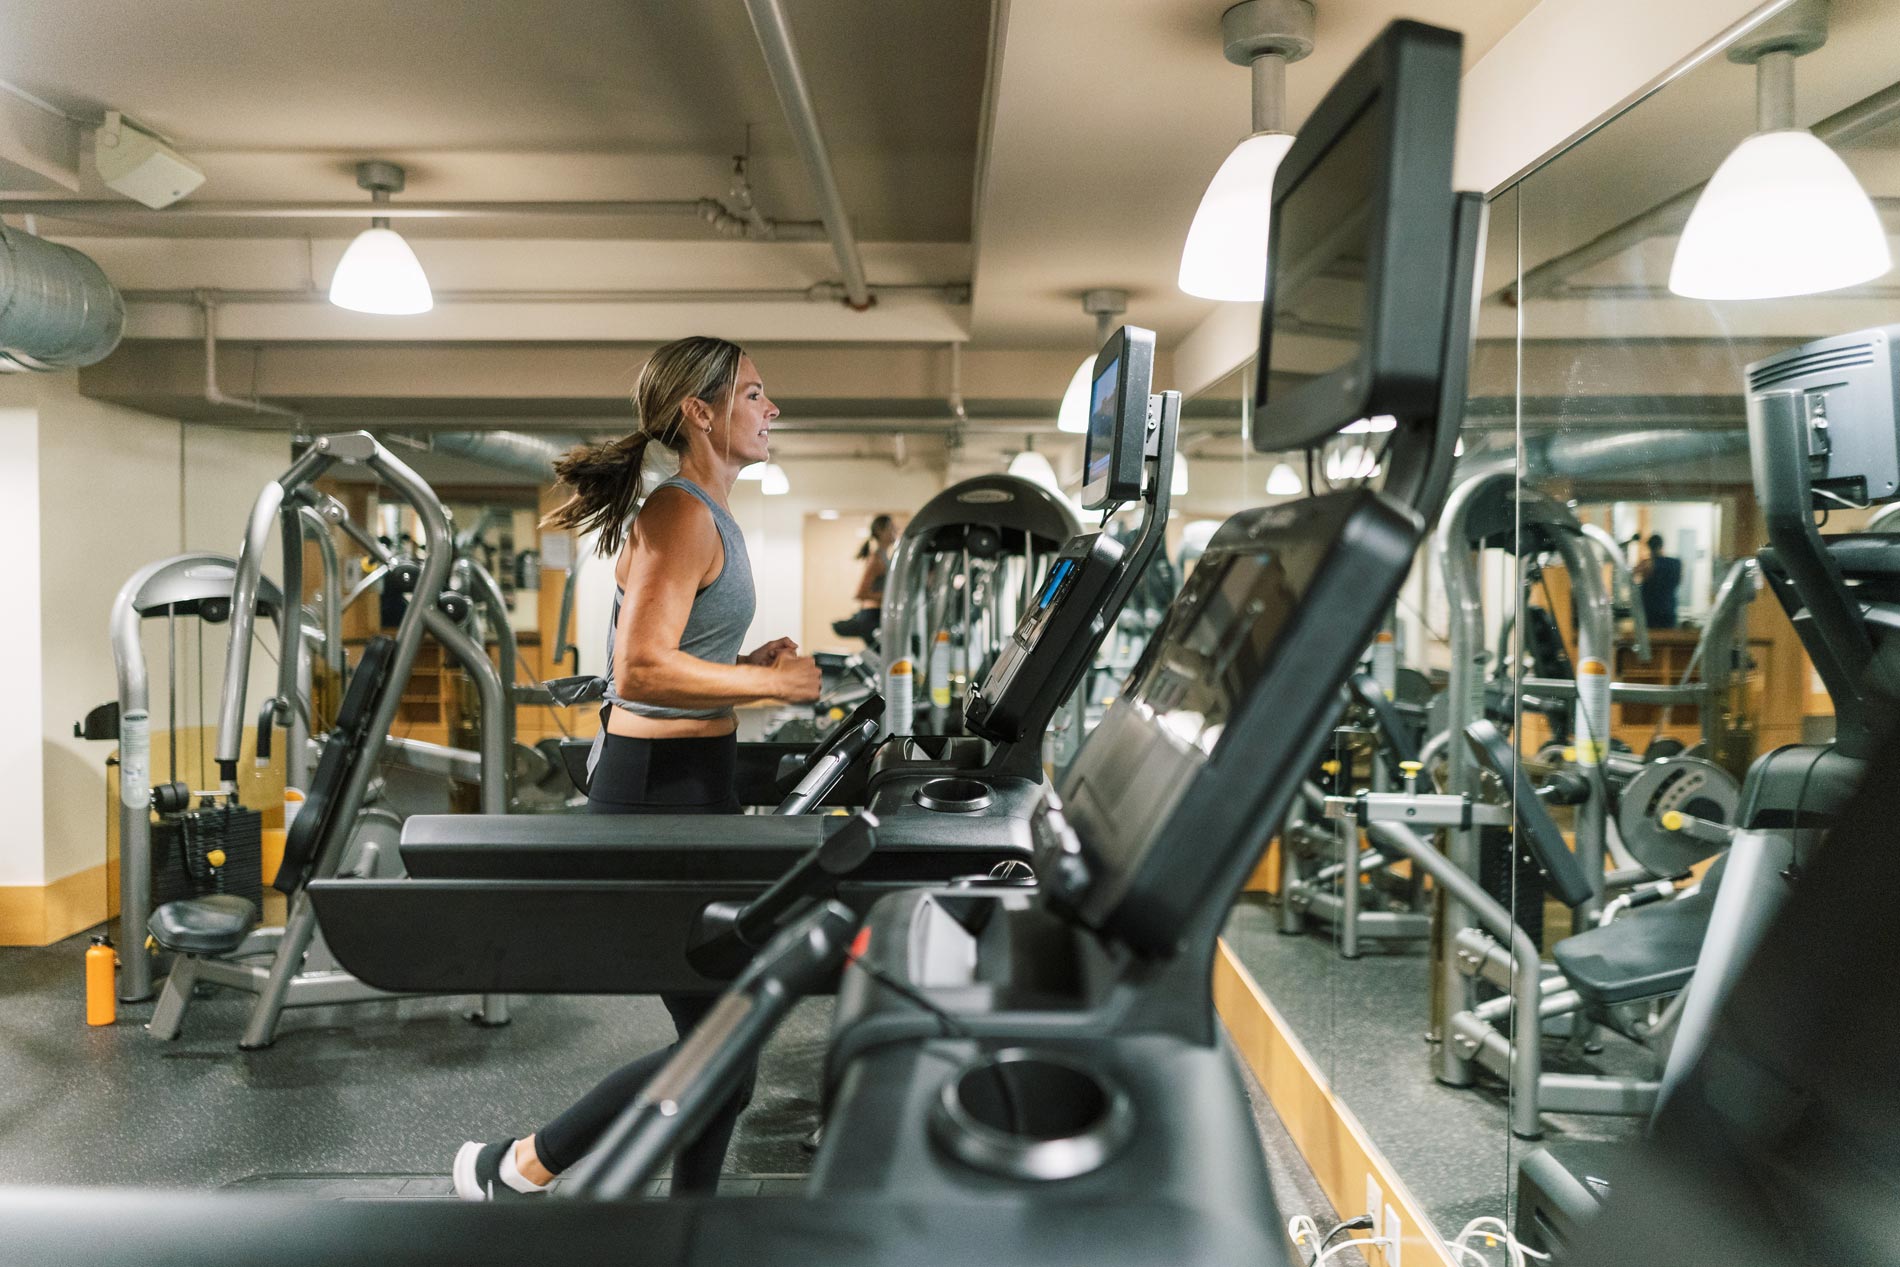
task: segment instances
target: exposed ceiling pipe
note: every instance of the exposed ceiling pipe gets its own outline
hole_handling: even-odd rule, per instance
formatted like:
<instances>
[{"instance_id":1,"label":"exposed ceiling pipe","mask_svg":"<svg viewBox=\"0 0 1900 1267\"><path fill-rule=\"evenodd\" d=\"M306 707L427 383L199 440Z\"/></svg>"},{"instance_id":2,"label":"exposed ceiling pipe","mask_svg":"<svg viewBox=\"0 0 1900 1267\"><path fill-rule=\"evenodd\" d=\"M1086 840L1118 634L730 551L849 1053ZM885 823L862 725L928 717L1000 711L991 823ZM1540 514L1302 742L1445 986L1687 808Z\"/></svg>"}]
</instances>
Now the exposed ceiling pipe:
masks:
<instances>
[{"instance_id":1,"label":"exposed ceiling pipe","mask_svg":"<svg viewBox=\"0 0 1900 1267\"><path fill-rule=\"evenodd\" d=\"M820 222L774 220L757 214L735 215L715 197L683 200L556 201L408 201L378 205L377 214L394 219L433 220L469 220L572 217L585 218L691 217L701 220L722 235L756 240L819 241L829 236ZM365 213L362 202L185 201L163 209L151 209L130 201L8 198L8 209L45 218L140 223L203 219L362 219Z\"/></svg>"},{"instance_id":2,"label":"exposed ceiling pipe","mask_svg":"<svg viewBox=\"0 0 1900 1267\"><path fill-rule=\"evenodd\" d=\"M1583 244L1528 271L1517 285L1502 288L1507 302L1515 303L1520 295L1536 298L1560 297L1570 277L1656 237L1681 231L1707 182L1701 182ZM1850 144L1861 136L1900 118L1900 83L1891 85L1815 124L1809 131L1816 137L1838 148Z\"/></svg>"},{"instance_id":3,"label":"exposed ceiling pipe","mask_svg":"<svg viewBox=\"0 0 1900 1267\"><path fill-rule=\"evenodd\" d=\"M229 396L218 386L216 316L218 301L213 291L202 291L195 294L203 315L204 361L204 397L209 404L248 410L254 413L281 417L300 423L304 417L299 411L276 405L256 398L246 399Z\"/></svg>"},{"instance_id":4,"label":"exposed ceiling pipe","mask_svg":"<svg viewBox=\"0 0 1900 1267\"><path fill-rule=\"evenodd\" d=\"M80 252L0 223L0 371L51 371L94 364L111 353L122 337L125 318L124 301L97 263Z\"/></svg>"},{"instance_id":5,"label":"exposed ceiling pipe","mask_svg":"<svg viewBox=\"0 0 1900 1267\"><path fill-rule=\"evenodd\" d=\"M515 431L487 431L483 432L443 432L430 435L428 447L432 450L479 462L534 478L543 483L553 483L555 463L581 440L575 436L531 434Z\"/></svg>"},{"instance_id":6,"label":"exposed ceiling pipe","mask_svg":"<svg viewBox=\"0 0 1900 1267\"><path fill-rule=\"evenodd\" d=\"M1521 450L1515 446L1471 454L1458 462L1453 479L1459 482L1489 474L1518 470L1520 480L1577 479L1624 475L1645 468L1667 468L1690 462L1705 461L1748 452L1748 432L1739 429L1719 431L1667 430L1594 435L1554 432L1524 437Z\"/></svg>"},{"instance_id":7,"label":"exposed ceiling pipe","mask_svg":"<svg viewBox=\"0 0 1900 1267\"><path fill-rule=\"evenodd\" d=\"M784 112L817 194L821 217L841 269L848 307L862 311L876 302L867 281L860 253L830 162L827 149L788 22L778 0L744 0Z\"/></svg>"},{"instance_id":8,"label":"exposed ceiling pipe","mask_svg":"<svg viewBox=\"0 0 1900 1267\"><path fill-rule=\"evenodd\" d=\"M689 290L661 289L589 289L521 290L475 289L433 291L437 304L586 303L613 304L667 303L831 303L847 299L847 292L839 282L824 282L801 288L713 289ZM218 299L223 305L328 303L327 295L319 289L275 289L219 290ZM970 296L969 282L901 283L877 287L881 291L914 294L955 305L968 304ZM125 303L198 305L201 291L177 289L131 289L123 292Z\"/></svg>"}]
</instances>

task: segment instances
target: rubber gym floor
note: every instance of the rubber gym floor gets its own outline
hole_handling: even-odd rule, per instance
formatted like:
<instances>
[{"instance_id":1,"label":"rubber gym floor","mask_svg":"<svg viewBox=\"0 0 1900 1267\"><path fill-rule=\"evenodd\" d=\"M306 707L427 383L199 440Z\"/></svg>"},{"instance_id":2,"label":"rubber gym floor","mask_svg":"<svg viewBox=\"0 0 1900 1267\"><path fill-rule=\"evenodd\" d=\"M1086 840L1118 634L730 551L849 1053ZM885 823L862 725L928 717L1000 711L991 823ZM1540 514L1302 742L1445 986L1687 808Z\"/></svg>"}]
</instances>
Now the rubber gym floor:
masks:
<instances>
[{"instance_id":1,"label":"rubber gym floor","mask_svg":"<svg viewBox=\"0 0 1900 1267\"><path fill-rule=\"evenodd\" d=\"M322 1196L445 1195L448 1164L460 1142L528 1132L620 1063L671 1039L670 1020L655 998L515 997L513 1023L491 1030L467 1022L474 997L415 999L289 1011L272 1048L246 1053L235 1047L251 998L222 990L192 1003L180 1040L162 1044L142 1031L152 1004L120 1005L117 1025L90 1029L83 1021L82 958L89 938L82 934L45 948L0 951L0 1183L186 1188L273 1187ZM800 1004L765 1050L755 1099L741 1121L728 1162L728 1187L741 1193L796 1180L810 1165L806 1142L817 1122L816 1089L831 1013L828 997ZM1284 1218L1303 1211L1325 1226L1332 1213L1309 1170L1249 1076L1249 1090Z\"/></svg>"}]
</instances>

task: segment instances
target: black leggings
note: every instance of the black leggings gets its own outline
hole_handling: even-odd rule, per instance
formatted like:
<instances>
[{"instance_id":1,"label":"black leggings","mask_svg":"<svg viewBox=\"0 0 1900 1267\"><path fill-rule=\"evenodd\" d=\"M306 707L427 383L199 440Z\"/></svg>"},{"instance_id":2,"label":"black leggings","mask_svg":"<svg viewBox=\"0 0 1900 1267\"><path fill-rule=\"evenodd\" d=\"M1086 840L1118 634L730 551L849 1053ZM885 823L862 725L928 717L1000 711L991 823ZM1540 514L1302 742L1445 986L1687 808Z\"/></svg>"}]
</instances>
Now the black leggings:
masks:
<instances>
[{"instance_id":1,"label":"black leggings","mask_svg":"<svg viewBox=\"0 0 1900 1267\"><path fill-rule=\"evenodd\" d=\"M590 786L588 812L600 814L707 814L740 812L732 783L736 754L736 737L648 740L608 734ZM579 1162L675 1052L679 1041L614 1070L585 1095L535 1133L536 1156L547 1169L559 1175ZM757 1069L748 1070L740 1089L697 1137L677 1152L673 1168L674 1192L714 1192L738 1117L751 1099ZM717 995L661 995L682 1041L709 1011Z\"/></svg>"}]
</instances>

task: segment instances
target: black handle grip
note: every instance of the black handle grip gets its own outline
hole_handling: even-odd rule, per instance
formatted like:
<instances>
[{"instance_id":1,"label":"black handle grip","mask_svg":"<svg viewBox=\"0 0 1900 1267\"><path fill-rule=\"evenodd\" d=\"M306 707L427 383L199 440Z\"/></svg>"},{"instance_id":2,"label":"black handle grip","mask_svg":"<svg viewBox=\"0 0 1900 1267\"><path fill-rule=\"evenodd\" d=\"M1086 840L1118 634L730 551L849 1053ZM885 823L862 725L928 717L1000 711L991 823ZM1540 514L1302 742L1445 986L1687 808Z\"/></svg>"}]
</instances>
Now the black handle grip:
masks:
<instances>
[{"instance_id":1,"label":"black handle grip","mask_svg":"<svg viewBox=\"0 0 1900 1267\"><path fill-rule=\"evenodd\" d=\"M875 850L879 820L867 810L852 817L837 831L807 853L763 893L747 903L725 902L709 904L700 914L686 957L697 973L721 980L741 971L776 930L781 919L794 908L807 901L831 897L842 880L859 869Z\"/></svg>"},{"instance_id":2,"label":"black handle grip","mask_svg":"<svg viewBox=\"0 0 1900 1267\"><path fill-rule=\"evenodd\" d=\"M713 1115L735 1094L744 1075L779 1023L802 996L823 982L842 962L860 922L844 905L829 901L778 935L755 959L607 1131L594 1151L570 1176L557 1195L568 1199L621 1200L639 1192L680 1147L698 1137Z\"/></svg>"},{"instance_id":3,"label":"black handle grip","mask_svg":"<svg viewBox=\"0 0 1900 1267\"><path fill-rule=\"evenodd\" d=\"M265 701L259 713L256 730L256 745L255 750L256 760L259 765L269 764L272 753L272 743L271 734L281 701L274 697Z\"/></svg>"}]
</instances>

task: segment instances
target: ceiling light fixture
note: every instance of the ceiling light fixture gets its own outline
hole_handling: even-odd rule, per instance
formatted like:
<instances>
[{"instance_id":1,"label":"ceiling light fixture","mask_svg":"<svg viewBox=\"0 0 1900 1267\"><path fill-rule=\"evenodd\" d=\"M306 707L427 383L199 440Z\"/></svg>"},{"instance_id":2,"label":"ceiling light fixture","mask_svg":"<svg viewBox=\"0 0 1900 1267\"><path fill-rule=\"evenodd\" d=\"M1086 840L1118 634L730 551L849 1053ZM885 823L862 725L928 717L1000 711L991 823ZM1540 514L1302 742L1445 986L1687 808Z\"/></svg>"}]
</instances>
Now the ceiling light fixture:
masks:
<instances>
[{"instance_id":1,"label":"ceiling light fixture","mask_svg":"<svg viewBox=\"0 0 1900 1267\"><path fill-rule=\"evenodd\" d=\"M1008 467L1008 474L1038 485L1061 498L1062 490L1055 471L1047 456L1033 449L1033 437L1025 437L1025 448L1012 458Z\"/></svg>"},{"instance_id":2,"label":"ceiling light fixture","mask_svg":"<svg viewBox=\"0 0 1900 1267\"><path fill-rule=\"evenodd\" d=\"M790 492L790 483L786 473L780 465L775 463L765 463L760 476L762 494L769 496L785 495Z\"/></svg>"},{"instance_id":3,"label":"ceiling light fixture","mask_svg":"<svg viewBox=\"0 0 1900 1267\"><path fill-rule=\"evenodd\" d=\"M1226 301L1262 301L1265 287L1269 213L1274 175L1294 139L1285 122L1285 66L1306 57L1313 48L1314 10L1309 0L1246 0L1224 11L1221 21L1225 56L1231 62L1252 67L1252 133L1235 147L1215 174L1197 208L1183 251L1178 277L1179 289L1197 297Z\"/></svg>"},{"instance_id":4,"label":"ceiling light fixture","mask_svg":"<svg viewBox=\"0 0 1900 1267\"><path fill-rule=\"evenodd\" d=\"M429 282L413 250L401 236L389 228L387 216L371 216L372 227L358 235L345 252L335 270L329 292L329 302L352 311L382 315L416 315L432 310L433 298ZM383 161L359 162L356 171L358 185L371 193L373 203L387 203L391 194L403 190L406 178L403 167Z\"/></svg>"},{"instance_id":5,"label":"ceiling light fixture","mask_svg":"<svg viewBox=\"0 0 1900 1267\"><path fill-rule=\"evenodd\" d=\"M1675 295L1706 300L1766 299L1826 292L1871 281L1892 269L1892 257L1879 213L1844 161L1824 142L1795 123L1794 60L1822 46L1827 37L1828 0L1801 0L1749 33L1727 51L1730 61L1757 67L1757 130L1728 155L1697 199L1677 245L1668 284Z\"/></svg>"},{"instance_id":6,"label":"ceiling light fixture","mask_svg":"<svg viewBox=\"0 0 1900 1267\"><path fill-rule=\"evenodd\" d=\"M754 481L762 480L768 463L758 462L743 467L736 476L737 480Z\"/></svg>"},{"instance_id":7,"label":"ceiling light fixture","mask_svg":"<svg viewBox=\"0 0 1900 1267\"><path fill-rule=\"evenodd\" d=\"M1176 451L1170 483L1170 497L1186 496L1189 490L1188 461L1186 455Z\"/></svg>"},{"instance_id":8,"label":"ceiling light fixture","mask_svg":"<svg viewBox=\"0 0 1900 1267\"><path fill-rule=\"evenodd\" d=\"M1096 355L1093 349L1073 374L1061 402L1057 422L1058 430L1066 433L1081 434L1087 431L1090 408L1090 391L1096 363ZM1095 349L1099 350L1115 329L1116 320L1126 312L1127 292L1119 289L1099 288L1086 291L1082 297L1082 310L1095 318Z\"/></svg>"},{"instance_id":9,"label":"ceiling light fixture","mask_svg":"<svg viewBox=\"0 0 1900 1267\"><path fill-rule=\"evenodd\" d=\"M1273 496L1295 496L1304 492L1304 485L1300 477L1290 464L1280 461L1270 472L1265 488L1266 493Z\"/></svg>"}]
</instances>

